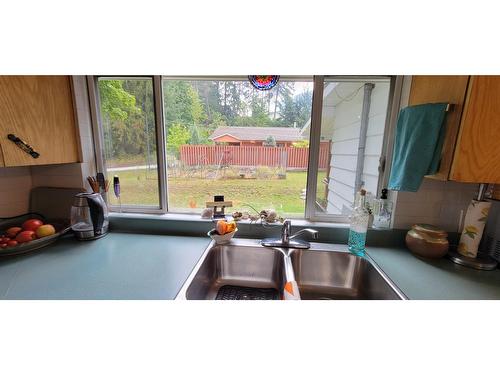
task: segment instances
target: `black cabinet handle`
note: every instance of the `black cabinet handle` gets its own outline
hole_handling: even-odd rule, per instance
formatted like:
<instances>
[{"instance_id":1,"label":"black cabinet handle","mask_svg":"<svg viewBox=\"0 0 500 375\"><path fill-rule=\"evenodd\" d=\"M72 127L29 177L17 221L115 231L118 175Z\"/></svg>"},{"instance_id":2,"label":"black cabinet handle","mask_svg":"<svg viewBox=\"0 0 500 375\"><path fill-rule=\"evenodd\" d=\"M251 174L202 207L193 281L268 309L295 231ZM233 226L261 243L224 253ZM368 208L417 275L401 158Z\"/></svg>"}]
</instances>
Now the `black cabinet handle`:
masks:
<instances>
[{"instance_id":1,"label":"black cabinet handle","mask_svg":"<svg viewBox=\"0 0 500 375\"><path fill-rule=\"evenodd\" d=\"M8 134L8 139L15 143L17 146L30 155L34 158L39 158L40 154L34 150L31 146L13 134Z\"/></svg>"}]
</instances>

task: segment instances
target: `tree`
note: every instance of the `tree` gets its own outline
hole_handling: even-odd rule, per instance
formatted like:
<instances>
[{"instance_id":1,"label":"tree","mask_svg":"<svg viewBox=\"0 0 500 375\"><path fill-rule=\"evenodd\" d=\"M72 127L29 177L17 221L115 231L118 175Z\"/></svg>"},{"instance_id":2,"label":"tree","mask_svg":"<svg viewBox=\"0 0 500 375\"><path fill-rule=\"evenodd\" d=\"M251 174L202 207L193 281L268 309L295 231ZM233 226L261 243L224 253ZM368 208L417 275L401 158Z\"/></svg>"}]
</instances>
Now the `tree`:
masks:
<instances>
[{"instance_id":1,"label":"tree","mask_svg":"<svg viewBox=\"0 0 500 375\"><path fill-rule=\"evenodd\" d=\"M105 156L110 159L122 157L128 155L144 154L148 136L144 137L150 132L145 131L144 125L147 114L147 108L140 105L144 103L144 93L148 88L144 85L134 86L130 88L126 86L130 80L99 80L99 89L103 127L105 148ZM153 140L151 144L155 145L153 134Z\"/></svg>"},{"instance_id":2,"label":"tree","mask_svg":"<svg viewBox=\"0 0 500 375\"><path fill-rule=\"evenodd\" d=\"M142 156L146 156L146 160L148 164L151 164L155 158L156 150L156 132L153 93L152 79L131 79L123 81L123 86L125 90L135 97L136 101L136 106L141 108L140 114L133 114L131 120L137 124L133 128L136 134L134 143L136 152Z\"/></svg>"},{"instance_id":3,"label":"tree","mask_svg":"<svg viewBox=\"0 0 500 375\"><path fill-rule=\"evenodd\" d=\"M282 81L277 84L276 89L276 94L274 103L273 114L273 119L276 119L278 114L282 117L281 111L286 101L291 99L293 96L294 83L292 82ZM281 125L286 126L290 126L294 123L291 123L281 122Z\"/></svg>"},{"instance_id":4,"label":"tree","mask_svg":"<svg viewBox=\"0 0 500 375\"><path fill-rule=\"evenodd\" d=\"M188 89L188 93L190 104L189 102L190 108L190 114L192 119L192 123L196 125L201 124L206 118L205 110L197 92L190 86Z\"/></svg>"},{"instance_id":5,"label":"tree","mask_svg":"<svg viewBox=\"0 0 500 375\"><path fill-rule=\"evenodd\" d=\"M212 112L212 117L210 123L208 127L214 129L220 126L227 126L227 123L225 118L221 113L217 112L213 111L215 112Z\"/></svg>"},{"instance_id":6,"label":"tree","mask_svg":"<svg viewBox=\"0 0 500 375\"><path fill-rule=\"evenodd\" d=\"M312 91L305 91L297 95L296 95L294 99L297 117L296 121L298 126L302 127L309 120L311 116L312 102Z\"/></svg>"},{"instance_id":7,"label":"tree","mask_svg":"<svg viewBox=\"0 0 500 375\"><path fill-rule=\"evenodd\" d=\"M136 113L140 111L135 105L136 104L136 100L135 96L126 91L123 87L123 80L99 80L98 84L100 97L101 110L102 114L107 115L110 120L117 120L125 121L131 113Z\"/></svg>"},{"instance_id":8,"label":"tree","mask_svg":"<svg viewBox=\"0 0 500 375\"><path fill-rule=\"evenodd\" d=\"M242 82L236 81L223 81L218 83L218 87L219 97L222 113L226 118L229 123L233 123L234 119L243 114L245 110L245 106L243 93Z\"/></svg>"},{"instance_id":9,"label":"tree","mask_svg":"<svg viewBox=\"0 0 500 375\"><path fill-rule=\"evenodd\" d=\"M280 115L279 121L282 126L293 126L297 118L297 115L294 101L292 96L284 96L283 101L278 104Z\"/></svg>"},{"instance_id":10,"label":"tree","mask_svg":"<svg viewBox=\"0 0 500 375\"><path fill-rule=\"evenodd\" d=\"M191 136L190 132L184 125L179 123L175 123L170 126L168 131L167 142L167 150L174 154L177 158L179 155L180 146L187 144Z\"/></svg>"},{"instance_id":11,"label":"tree","mask_svg":"<svg viewBox=\"0 0 500 375\"><path fill-rule=\"evenodd\" d=\"M279 122L284 126L303 126L308 120L310 118L312 105L312 91L305 91L295 96L289 95L283 91L282 100L278 104L280 115Z\"/></svg>"},{"instance_id":12,"label":"tree","mask_svg":"<svg viewBox=\"0 0 500 375\"><path fill-rule=\"evenodd\" d=\"M167 126L174 123L190 124L197 123L201 123L205 118L204 108L195 89L187 81L175 80L164 81L164 99L165 117Z\"/></svg>"}]
</instances>

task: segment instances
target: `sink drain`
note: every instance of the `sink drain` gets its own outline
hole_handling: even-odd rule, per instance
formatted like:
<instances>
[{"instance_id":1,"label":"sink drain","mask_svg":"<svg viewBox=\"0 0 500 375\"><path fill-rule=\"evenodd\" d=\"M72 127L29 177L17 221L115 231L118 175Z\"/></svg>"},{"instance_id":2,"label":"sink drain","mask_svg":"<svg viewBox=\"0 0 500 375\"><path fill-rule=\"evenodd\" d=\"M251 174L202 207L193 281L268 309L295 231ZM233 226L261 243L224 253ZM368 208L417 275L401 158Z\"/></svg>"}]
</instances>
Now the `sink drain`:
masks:
<instances>
[{"instance_id":1,"label":"sink drain","mask_svg":"<svg viewBox=\"0 0 500 375\"><path fill-rule=\"evenodd\" d=\"M236 286L226 285L220 288L216 296L216 300L280 300L279 292L275 289L271 288L256 288Z\"/></svg>"}]
</instances>

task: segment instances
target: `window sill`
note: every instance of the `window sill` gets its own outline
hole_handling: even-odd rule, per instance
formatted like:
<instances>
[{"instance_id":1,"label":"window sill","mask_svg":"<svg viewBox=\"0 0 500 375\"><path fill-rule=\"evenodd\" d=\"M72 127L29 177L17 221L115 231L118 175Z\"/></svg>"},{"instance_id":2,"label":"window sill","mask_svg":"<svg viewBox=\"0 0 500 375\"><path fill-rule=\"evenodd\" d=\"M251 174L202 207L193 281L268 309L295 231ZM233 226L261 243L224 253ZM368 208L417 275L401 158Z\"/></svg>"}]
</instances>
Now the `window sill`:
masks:
<instances>
[{"instance_id":1,"label":"window sill","mask_svg":"<svg viewBox=\"0 0 500 375\"><path fill-rule=\"evenodd\" d=\"M185 222L202 223L212 225L212 220L206 219L202 219L199 214L177 213L158 214L140 213L125 213L111 212L109 215L112 221L116 219L147 220L166 222ZM304 219L297 219L291 218L292 226L297 227L342 228L349 228L349 224L345 223L320 221L312 221ZM252 223L249 221L239 221L237 226L251 226L260 225L260 223ZM275 227L281 227L281 223L277 222L268 225Z\"/></svg>"},{"instance_id":2,"label":"window sill","mask_svg":"<svg viewBox=\"0 0 500 375\"><path fill-rule=\"evenodd\" d=\"M214 228L214 223L210 220L202 219L196 214L183 214L177 213L157 214L118 213L112 212L110 216L110 227L112 232L181 236L198 237L206 237L208 231ZM316 242L347 244L349 225L345 223L338 223L311 221L300 219L292 219L293 232L306 228L313 228L319 231L319 238ZM404 240L407 230L374 230L370 229L367 238L367 246L404 247ZM279 237L281 232L281 223L275 223L265 227L259 224L247 222L239 222L237 236L241 238L260 239L268 237Z\"/></svg>"}]
</instances>

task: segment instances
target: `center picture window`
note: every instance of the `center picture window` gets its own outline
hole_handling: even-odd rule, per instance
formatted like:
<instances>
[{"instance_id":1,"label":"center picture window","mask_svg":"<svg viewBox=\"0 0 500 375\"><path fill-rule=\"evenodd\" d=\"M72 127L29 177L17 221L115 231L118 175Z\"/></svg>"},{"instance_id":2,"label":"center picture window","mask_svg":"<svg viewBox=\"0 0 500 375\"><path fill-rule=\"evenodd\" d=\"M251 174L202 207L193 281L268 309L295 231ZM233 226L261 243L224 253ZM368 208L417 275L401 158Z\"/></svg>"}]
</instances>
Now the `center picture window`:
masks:
<instances>
[{"instance_id":1,"label":"center picture window","mask_svg":"<svg viewBox=\"0 0 500 375\"><path fill-rule=\"evenodd\" d=\"M284 217L304 217L308 159L308 135L304 135L305 124L310 123L313 85L312 80L280 80L272 90L258 91L247 79L235 80L183 80L172 78L163 78L163 91L164 119L166 130L168 205L170 211L183 212L200 212L215 195L223 194L225 199L233 202L233 210L250 211L249 205L257 210L273 208Z\"/></svg>"}]
</instances>

